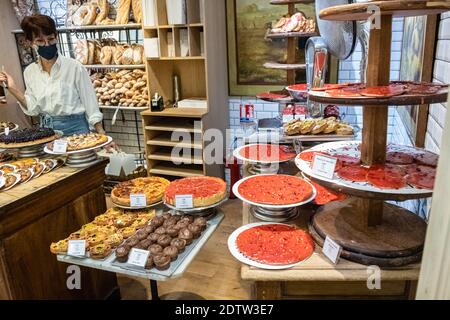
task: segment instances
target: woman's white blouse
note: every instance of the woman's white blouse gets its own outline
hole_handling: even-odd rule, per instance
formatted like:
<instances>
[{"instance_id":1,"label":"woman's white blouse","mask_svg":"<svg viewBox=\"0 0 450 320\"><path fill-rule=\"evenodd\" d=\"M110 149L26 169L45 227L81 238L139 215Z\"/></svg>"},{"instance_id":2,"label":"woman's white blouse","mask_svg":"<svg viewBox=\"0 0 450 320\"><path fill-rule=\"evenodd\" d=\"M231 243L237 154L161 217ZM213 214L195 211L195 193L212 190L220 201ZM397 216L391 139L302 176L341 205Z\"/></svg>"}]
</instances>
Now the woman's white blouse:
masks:
<instances>
[{"instance_id":1,"label":"woman's white blouse","mask_svg":"<svg viewBox=\"0 0 450 320\"><path fill-rule=\"evenodd\" d=\"M47 114L51 116L64 116L85 113L88 121L91 126L102 121L103 116L99 109L96 94L87 71L83 65L76 60L59 55L49 74L43 70L41 64L38 62L29 65L24 72L24 76L26 88L25 96L27 104L27 108L22 108L25 114L32 116L36 116L40 114Z\"/></svg>"}]
</instances>

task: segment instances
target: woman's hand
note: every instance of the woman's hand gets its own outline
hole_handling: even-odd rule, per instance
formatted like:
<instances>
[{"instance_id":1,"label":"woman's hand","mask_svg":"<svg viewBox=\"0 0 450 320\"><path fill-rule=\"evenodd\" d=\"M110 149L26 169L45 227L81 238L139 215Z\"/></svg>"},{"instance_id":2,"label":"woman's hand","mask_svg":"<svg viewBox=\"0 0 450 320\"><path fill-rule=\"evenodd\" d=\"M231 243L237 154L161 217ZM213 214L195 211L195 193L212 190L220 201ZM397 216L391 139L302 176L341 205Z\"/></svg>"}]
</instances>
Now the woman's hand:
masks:
<instances>
[{"instance_id":1,"label":"woman's hand","mask_svg":"<svg viewBox=\"0 0 450 320\"><path fill-rule=\"evenodd\" d=\"M104 149L105 149L107 153L113 153L115 151L120 151L120 149L116 142L112 141L112 142L104 147Z\"/></svg>"},{"instance_id":2,"label":"woman's hand","mask_svg":"<svg viewBox=\"0 0 450 320\"><path fill-rule=\"evenodd\" d=\"M8 88L14 89L16 87L14 79L7 73L5 71L1 71L0 74L0 83L3 82L7 85Z\"/></svg>"}]
</instances>

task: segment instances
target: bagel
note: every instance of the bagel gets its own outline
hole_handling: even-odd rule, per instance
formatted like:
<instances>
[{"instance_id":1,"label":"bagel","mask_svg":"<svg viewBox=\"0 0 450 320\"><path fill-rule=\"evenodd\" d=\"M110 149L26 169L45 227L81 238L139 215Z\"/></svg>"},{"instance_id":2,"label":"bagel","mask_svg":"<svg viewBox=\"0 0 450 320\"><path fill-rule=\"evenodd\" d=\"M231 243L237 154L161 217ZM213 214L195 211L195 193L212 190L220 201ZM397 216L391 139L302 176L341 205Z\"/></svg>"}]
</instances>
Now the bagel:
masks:
<instances>
[{"instance_id":1,"label":"bagel","mask_svg":"<svg viewBox=\"0 0 450 320\"><path fill-rule=\"evenodd\" d=\"M97 6L90 4L82 4L75 12L72 17L72 21L74 25L78 26L82 26L91 25L94 23L97 16Z\"/></svg>"}]
</instances>

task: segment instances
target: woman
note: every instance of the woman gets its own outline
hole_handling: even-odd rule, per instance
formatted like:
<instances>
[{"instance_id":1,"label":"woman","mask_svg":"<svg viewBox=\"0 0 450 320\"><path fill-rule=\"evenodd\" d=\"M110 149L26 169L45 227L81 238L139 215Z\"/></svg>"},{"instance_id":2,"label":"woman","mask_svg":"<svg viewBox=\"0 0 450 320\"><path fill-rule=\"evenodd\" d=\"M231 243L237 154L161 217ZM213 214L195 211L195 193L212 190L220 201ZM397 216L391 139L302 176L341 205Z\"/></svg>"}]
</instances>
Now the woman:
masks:
<instances>
[{"instance_id":1,"label":"woman","mask_svg":"<svg viewBox=\"0 0 450 320\"><path fill-rule=\"evenodd\" d=\"M88 133L92 127L97 133L105 134L102 124L103 116L99 109L95 92L86 69L76 60L58 54L56 25L53 19L44 15L32 15L24 18L21 25L27 40L31 42L39 57L37 62L28 66L24 73L26 92L22 93L16 86L14 79L7 72L0 72L0 82L6 82L9 91L19 102L24 113L30 116L41 116L41 126L52 128L63 132L65 136Z\"/></svg>"}]
</instances>

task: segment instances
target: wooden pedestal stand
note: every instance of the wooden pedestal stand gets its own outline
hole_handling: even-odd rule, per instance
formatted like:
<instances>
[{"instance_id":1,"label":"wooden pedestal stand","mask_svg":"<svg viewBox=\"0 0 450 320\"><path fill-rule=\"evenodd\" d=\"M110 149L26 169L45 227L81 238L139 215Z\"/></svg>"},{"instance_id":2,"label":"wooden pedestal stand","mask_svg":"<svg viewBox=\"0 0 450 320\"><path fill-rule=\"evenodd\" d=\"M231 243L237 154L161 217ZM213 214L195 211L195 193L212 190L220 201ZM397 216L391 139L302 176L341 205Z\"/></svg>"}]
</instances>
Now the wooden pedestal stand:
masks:
<instances>
[{"instance_id":1,"label":"wooden pedestal stand","mask_svg":"<svg viewBox=\"0 0 450 320\"><path fill-rule=\"evenodd\" d=\"M400 207L386 203L390 196L383 199L379 194L375 197L369 191L366 197L358 193L359 198L350 198L346 201L324 205L311 220L310 230L318 243L323 245L324 237L329 236L343 247L343 256L347 259L368 265L375 264L384 267L399 266L411 263L420 259L426 232L426 223L416 215ZM389 81L392 23L392 16L408 16L427 13L427 1L378 1L381 15L379 29L372 29L370 35L367 80L367 86L387 85ZM388 105L368 105L361 101L364 106L363 115L363 132L361 152L361 158L364 165L384 164L386 156L387 130L388 120ZM321 19L338 20L361 20L360 15L354 15L354 5L345 5L328 8L320 12ZM448 3L442 2L442 6L433 6L432 12L448 10ZM408 10L408 3L414 4L414 10ZM418 10L417 2L421 2L423 11ZM326 102L334 104L333 97ZM360 3L357 8L362 11ZM405 194L404 200L410 198ZM397 3L397 7L393 6L393 2ZM313 102L315 97L310 97ZM390 4L387 8L386 3Z\"/></svg>"}]
</instances>

